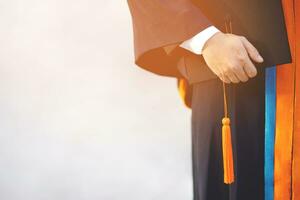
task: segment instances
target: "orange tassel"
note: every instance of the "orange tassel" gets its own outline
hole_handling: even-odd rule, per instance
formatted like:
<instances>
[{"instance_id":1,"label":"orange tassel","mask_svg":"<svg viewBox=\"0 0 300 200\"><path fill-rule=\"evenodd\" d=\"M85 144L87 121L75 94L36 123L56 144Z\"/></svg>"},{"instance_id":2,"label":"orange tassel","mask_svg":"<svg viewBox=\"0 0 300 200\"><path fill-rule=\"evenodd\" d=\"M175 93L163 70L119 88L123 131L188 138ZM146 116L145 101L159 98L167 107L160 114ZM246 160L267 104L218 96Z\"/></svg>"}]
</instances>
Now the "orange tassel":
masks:
<instances>
[{"instance_id":1,"label":"orange tassel","mask_svg":"<svg viewBox=\"0 0 300 200\"><path fill-rule=\"evenodd\" d=\"M225 116L222 120L222 125L223 123L222 130L222 139L223 157L224 176L224 183L226 184L230 184L234 182L234 175L233 156L232 147L231 134L230 123L230 119L226 117Z\"/></svg>"}]
</instances>

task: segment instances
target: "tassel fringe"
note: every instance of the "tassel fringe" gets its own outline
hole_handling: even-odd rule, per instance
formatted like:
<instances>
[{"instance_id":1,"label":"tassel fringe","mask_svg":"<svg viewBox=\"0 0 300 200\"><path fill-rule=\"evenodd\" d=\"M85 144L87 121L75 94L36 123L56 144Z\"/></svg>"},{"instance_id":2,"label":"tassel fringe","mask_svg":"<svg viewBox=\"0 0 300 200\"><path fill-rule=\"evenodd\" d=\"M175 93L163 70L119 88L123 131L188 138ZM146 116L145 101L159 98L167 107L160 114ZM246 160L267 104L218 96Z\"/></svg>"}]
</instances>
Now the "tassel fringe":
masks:
<instances>
[{"instance_id":1,"label":"tassel fringe","mask_svg":"<svg viewBox=\"0 0 300 200\"><path fill-rule=\"evenodd\" d=\"M222 139L223 157L224 176L224 183L226 184L230 184L234 182L234 173L233 156L232 147L231 134L230 123L230 119L226 117L225 116L222 120L222 125L223 123L222 130Z\"/></svg>"}]
</instances>

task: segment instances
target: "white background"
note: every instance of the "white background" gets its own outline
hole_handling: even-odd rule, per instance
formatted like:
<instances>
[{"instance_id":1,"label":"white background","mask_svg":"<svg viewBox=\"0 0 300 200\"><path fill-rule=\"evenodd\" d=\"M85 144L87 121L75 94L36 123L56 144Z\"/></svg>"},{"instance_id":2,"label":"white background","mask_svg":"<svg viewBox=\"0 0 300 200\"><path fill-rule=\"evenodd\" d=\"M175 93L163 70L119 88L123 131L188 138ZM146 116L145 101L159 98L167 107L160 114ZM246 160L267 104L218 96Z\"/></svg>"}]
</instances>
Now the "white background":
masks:
<instances>
[{"instance_id":1,"label":"white background","mask_svg":"<svg viewBox=\"0 0 300 200\"><path fill-rule=\"evenodd\" d=\"M7 200L185 200L192 199L190 128L190 111L184 107L177 93L175 80L156 76L140 69L133 64L133 45L130 14L125 0L1 0L0 5L0 200Z\"/></svg>"}]
</instances>

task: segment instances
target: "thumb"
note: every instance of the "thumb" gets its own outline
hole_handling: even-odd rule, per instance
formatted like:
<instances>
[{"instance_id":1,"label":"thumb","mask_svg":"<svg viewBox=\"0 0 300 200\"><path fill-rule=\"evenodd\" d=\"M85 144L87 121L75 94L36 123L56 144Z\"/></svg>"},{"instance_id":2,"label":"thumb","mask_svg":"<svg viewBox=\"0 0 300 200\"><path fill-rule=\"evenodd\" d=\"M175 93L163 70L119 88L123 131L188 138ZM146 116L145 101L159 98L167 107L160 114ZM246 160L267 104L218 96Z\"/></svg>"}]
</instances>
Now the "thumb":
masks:
<instances>
[{"instance_id":1,"label":"thumb","mask_svg":"<svg viewBox=\"0 0 300 200\"><path fill-rule=\"evenodd\" d=\"M243 44L243 45L248 53L252 60L258 63L262 63L264 61L262 57L259 53L257 49L244 37L242 35L240 38Z\"/></svg>"}]
</instances>

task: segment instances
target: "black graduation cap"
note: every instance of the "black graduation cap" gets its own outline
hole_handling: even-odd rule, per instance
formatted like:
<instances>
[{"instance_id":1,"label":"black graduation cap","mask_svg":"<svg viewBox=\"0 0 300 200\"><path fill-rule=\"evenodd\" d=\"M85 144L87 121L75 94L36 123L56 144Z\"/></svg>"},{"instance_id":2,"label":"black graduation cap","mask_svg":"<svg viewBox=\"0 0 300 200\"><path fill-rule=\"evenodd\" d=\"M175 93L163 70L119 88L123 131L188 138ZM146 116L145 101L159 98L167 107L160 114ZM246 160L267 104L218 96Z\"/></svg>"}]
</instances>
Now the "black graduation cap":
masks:
<instances>
[{"instance_id":1,"label":"black graduation cap","mask_svg":"<svg viewBox=\"0 0 300 200\"><path fill-rule=\"evenodd\" d=\"M206 17L220 30L226 32L225 22L231 21L232 25L232 32L235 34L245 36L258 50L264 59L263 63L256 65L259 67L270 67L276 65L283 64L291 62L291 55L288 40L284 16L282 4L281 0L192 0L199 8Z\"/></svg>"},{"instance_id":2,"label":"black graduation cap","mask_svg":"<svg viewBox=\"0 0 300 200\"><path fill-rule=\"evenodd\" d=\"M291 63L291 56L282 4L281 0L192 0L200 9L205 16L210 20L213 25L223 32L229 32L238 35L245 36L258 50L264 59L264 62L260 64L255 64L259 67L269 67L280 64ZM226 90L225 84L223 81L224 103L224 110L225 116L222 121L222 135L223 157L224 179L224 183L229 184L234 183L234 170L231 139L230 120L227 114Z\"/></svg>"}]
</instances>

